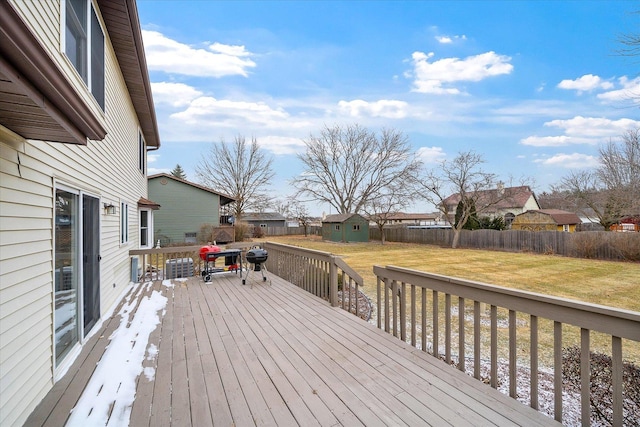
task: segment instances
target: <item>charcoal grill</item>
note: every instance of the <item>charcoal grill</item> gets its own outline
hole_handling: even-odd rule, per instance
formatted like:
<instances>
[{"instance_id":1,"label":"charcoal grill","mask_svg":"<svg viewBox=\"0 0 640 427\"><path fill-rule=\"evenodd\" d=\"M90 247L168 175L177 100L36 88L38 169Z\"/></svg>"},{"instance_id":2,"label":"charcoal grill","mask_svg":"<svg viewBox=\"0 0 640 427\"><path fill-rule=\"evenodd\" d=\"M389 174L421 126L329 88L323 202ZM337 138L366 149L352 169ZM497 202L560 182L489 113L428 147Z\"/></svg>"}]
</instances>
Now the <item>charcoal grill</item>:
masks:
<instances>
[{"instance_id":1,"label":"charcoal grill","mask_svg":"<svg viewBox=\"0 0 640 427\"><path fill-rule=\"evenodd\" d=\"M261 272L262 281L267 281L267 277L266 274L267 270L266 265L262 265L268 260L268 254L267 250L257 247L256 247L247 251L245 258L247 262L254 267L248 266L246 277L243 277L242 284L244 285L253 271L257 271Z\"/></svg>"}]
</instances>

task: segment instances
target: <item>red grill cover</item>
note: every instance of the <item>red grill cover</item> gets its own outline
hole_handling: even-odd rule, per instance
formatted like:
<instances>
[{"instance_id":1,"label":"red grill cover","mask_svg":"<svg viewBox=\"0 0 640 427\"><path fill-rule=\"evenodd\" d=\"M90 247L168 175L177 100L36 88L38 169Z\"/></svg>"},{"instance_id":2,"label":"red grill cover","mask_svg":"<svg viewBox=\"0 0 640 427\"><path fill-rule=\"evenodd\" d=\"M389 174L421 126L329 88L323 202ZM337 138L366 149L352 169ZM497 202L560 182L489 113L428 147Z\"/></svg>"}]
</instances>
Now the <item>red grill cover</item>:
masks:
<instances>
[{"instance_id":1,"label":"red grill cover","mask_svg":"<svg viewBox=\"0 0 640 427\"><path fill-rule=\"evenodd\" d=\"M215 245L205 245L200 248L199 255L201 259L202 260L206 260L206 255L207 253L216 252L221 252L220 247L219 247Z\"/></svg>"}]
</instances>

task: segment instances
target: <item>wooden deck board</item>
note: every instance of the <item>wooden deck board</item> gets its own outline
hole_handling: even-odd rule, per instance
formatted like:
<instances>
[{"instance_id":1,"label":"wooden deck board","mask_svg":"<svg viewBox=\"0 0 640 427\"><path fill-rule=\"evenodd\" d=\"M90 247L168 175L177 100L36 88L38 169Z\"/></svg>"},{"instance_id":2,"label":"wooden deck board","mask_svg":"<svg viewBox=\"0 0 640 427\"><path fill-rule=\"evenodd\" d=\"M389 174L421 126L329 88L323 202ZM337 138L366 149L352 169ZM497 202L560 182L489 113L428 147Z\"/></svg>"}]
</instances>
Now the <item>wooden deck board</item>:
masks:
<instances>
[{"instance_id":1,"label":"wooden deck board","mask_svg":"<svg viewBox=\"0 0 640 427\"><path fill-rule=\"evenodd\" d=\"M167 297L168 301L159 325L149 338L148 349L157 348L157 354L149 354L142 366L156 369L152 381L143 374L138 378L135 404L132 408L130 425L164 426L343 425L501 425L552 425L553 420L523 405L363 321L270 274L272 285L260 281L242 286L240 276L229 274L216 277L209 284L196 277L185 281L173 281L174 288L155 281L153 288ZM91 372L107 343L106 339L96 339L92 349L87 345L76 362L78 369L58 382L39 410L30 417L31 425L64 425L63 414L73 407ZM105 321L104 330L115 330L119 321Z\"/></svg>"}]
</instances>

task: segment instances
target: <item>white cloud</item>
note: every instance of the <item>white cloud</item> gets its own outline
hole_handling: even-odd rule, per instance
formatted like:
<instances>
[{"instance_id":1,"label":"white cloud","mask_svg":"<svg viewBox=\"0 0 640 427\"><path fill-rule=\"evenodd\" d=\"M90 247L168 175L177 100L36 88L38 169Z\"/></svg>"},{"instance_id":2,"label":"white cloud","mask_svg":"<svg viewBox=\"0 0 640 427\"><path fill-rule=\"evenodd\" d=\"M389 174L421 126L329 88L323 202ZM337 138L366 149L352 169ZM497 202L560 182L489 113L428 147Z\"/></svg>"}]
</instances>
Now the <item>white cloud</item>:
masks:
<instances>
[{"instance_id":1,"label":"white cloud","mask_svg":"<svg viewBox=\"0 0 640 427\"><path fill-rule=\"evenodd\" d=\"M610 102L627 101L631 100L636 103L640 103L640 77L630 80L625 76L618 79L621 88L596 95L598 98Z\"/></svg>"},{"instance_id":2,"label":"white cloud","mask_svg":"<svg viewBox=\"0 0 640 427\"><path fill-rule=\"evenodd\" d=\"M444 35L446 36L435 36L435 38L439 43L444 44L450 44L454 43L454 41L462 40L466 40L466 36L464 35L459 36L459 35L452 36L448 36Z\"/></svg>"},{"instance_id":3,"label":"white cloud","mask_svg":"<svg viewBox=\"0 0 640 427\"><path fill-rule=\"evenodd\" d=\"M521 140L520 143L524 145L542 147L552 147L563 146L571 144L572 142L571 138L563 135L564 136L530 136Z\"/></svg>"},{"instance_id":4,"label":"white cloud","mask_svg":"<svg viewBox=\"0 0 640 427\"><path fill-rule=\"evenodd\" d=\"M444 152L442 147L437 147L420 147L417 151L417 157L425 163L438 163L444 160L447 154Z\"/></svg>"},{"instance_id":5,"label":"white cloud","mask_svg":"<svg viewBox=\"0 0 640 427\"><path fill-rule=\"evenodd\" d=\"M155 70L178 74L194 76L219 77L234 75L248 76L248 69L256 66L255 62L248 58L251 54L242 46L223 45L218 43L211 44L208 49L196 48L176 41L166 37L161 33L156 31L142 30L143 35L147 65L150 70Z\"/></svg>"},{"instance_id":6,"label":"white cloud","mask_svg":"<svg viewBox=\"0 0 640 427\"><path fill-rule=\"evenodd\" d=\"M545 123L545 126L560 128L564 130L565 134L579 137L590 138L601 138L616 137L624 133L626 130L640 126L640 121L624 118L613 120L601 117L587 117L578 116L567 120L555 120Z\"/></svg>"},{"instance_id":7,"label":"white cloud","mask_svg":"<svg viewBox=\"0 0 640 427\"><path fill-rule=\"evenodd\" d=\"M530 136L521 140L520 143L524 145L543 147L551 147L564 146L572 144L587 144L594 145L603 142L609 138L614 138L623 134L626 130L640 126L640 121L625 118L614 120L603 118L598 118L577 116L573 118L565 120L553 120L545 123L544 126L558 128L563 131L563 135L555 136Z\"/></svg>"},{"instance_id":8,"label":"white cloud","mask_svg":"<svg viewBox=\"0 0 640 427\"><path fill-rule=\"evenodd\" d=\"M296 154L304 151L305 147L306 147L304 143L301 139L288 137L276 136L257 137L258 144L263 148L272 152L277 155L285 155Z\"/></svg>"},{"instance_id":9,"label":"white cloud","mask_svg":"<svg viewBox=\"0 0 640 427\"><path fill-rule=\"evenodd\" d=\"M433 52L426 54L422 52L414 52L412 56L413 64L414 87L413 91L422 93L445 94L458 94L462 92L449 84L468 81L475 82L491 77L511 73L514 67L509 62L511 58L503 55L499 55L491 51L463 59L455 58L446 58L432 62L428 60L434 56Z\"/></svg>"},{"instance_id":10,"label":"white cloud","mask_svg":"<svg viewBox=\"0 0 640 427\"><path fill-rule=\"evenodd\" d=\"M174 107L180 107L188 105L192 101L202 95L202 92L188 85L181 83L160 82L151 84L153 95L154 103L160 104L162 103L170 105Z\"/></svg>"},{"instance_id":11,"label":"white cloud","mask_svg":"<svg viewBox=\"0 0 640 427\"><path fill-rule=\"evenodd\" d=\"M353 117L369 116L373 117L396 118L405 118L407 115L408 103L403 101L393 100L380 100L373 102L369 102L362 100L345 101L341 100L338 104L339 109Z\"/></svg>"},{"instance_id":12,"label":"white cloud","mask_svg":"<svg viewBox=\"0 0 640 427\"><path fill-rule=\"evenodd\" d=\"M189 124L195 124L201 120L213 121L219 124L226 118L231 117L238 117L249 122L258 123L269 125L275 121L282 121L289 117L288 113L281 109L274 109L262 102L250 102L242 101L220 100L213 97L201 97L194 100L186 110L171 115L172 118L180 119Z\"/></svg>"},{"instance_id":13,"label":"white cloud","mask_svg":"<svg viewBox=\"0 0 640 427\"><path fill-rule=\"evenodd\" d=\"M561 153L546 159L539 159L534 162L549 166L560 167L569 169L578 168L590 168L597 167L599 164L598 158L594 156L582 154L581 153L565 154Z\"/></svg>"},{"instance_id":14,"label":"white cloud","mask_svg":"<svg viewBox=\"0 0 640 427\"><path fill-rule=\"evenodd\" d=\"M579 78L574 80L570 80L566 79L562 81L556 86L561 89L571 90L575 90L581 93L585 91L591 91L595 89L605 89L605 90L613 88L613 84L611 82L603 80L598 76L591 74L586 74Z\"/></svg>"},{"instance_id":15,"label":"white cloud","mask_svg":"<svg viewBox=\"0 0 640 427\"><path fill-rule=\"evenodd\" d=\"M147 161L149 164L152 163L156 162L160 157L160 155L158 154L154 154L148 153L147 156Z\"/></svg>"}]
</instances>

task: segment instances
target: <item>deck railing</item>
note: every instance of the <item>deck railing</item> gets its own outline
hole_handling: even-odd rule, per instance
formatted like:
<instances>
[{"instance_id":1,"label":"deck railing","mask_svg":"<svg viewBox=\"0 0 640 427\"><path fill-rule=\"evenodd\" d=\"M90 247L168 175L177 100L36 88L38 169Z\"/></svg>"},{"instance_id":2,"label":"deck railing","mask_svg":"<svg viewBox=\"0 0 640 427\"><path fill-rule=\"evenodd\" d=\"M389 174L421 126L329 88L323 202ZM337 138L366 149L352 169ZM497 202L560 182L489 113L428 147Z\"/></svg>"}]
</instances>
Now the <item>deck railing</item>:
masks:
<instances>
[{"instance_id":1,"label":"deck railing","mask_svg":"<svg viewBox=\"0 0 640 427\"><path fill-rule=\"evenodd\" d=\"M371 311L368 298L362 294L363 280L361 276L344 262L340 257L329 253L271 242L267 242L262 245L269 253L267 264L268 271L321 298L328 300L333 307L338 306L356 315L368 320Z\"/></svg>"},{"instance_id":2,"label":"deck railing","mask_svg":"<svg viewBox=\"0 0 640 427\"><path fill-rule=\"evenodd\" d=\"M339 257L329 253L269 242L262 243L238 242L226 246L229 248L241 248L245 252L254 245L259 245L268 251L267 270L272 273L319 297L329 301L332 306L338 306L369 321L372 309L370 300L361 292L363 288L363 278ZM185 246L148 249L131 250L129 255L138 260L137 272L133 272L137 280L158 280L198 276L205 266L199 255L200 246Z\"/></svg>"},{"instance_id":3,"label":"deck railing","mask_svg":"<svg viewBox=\"0 0 640 427\"><path fill-rule=\"evenodd\" d=\"M613 426L622 426L629 422L628 414L623 411L623 403L628 391L623 391L623 339L627 350L637 359L640 348L640 313L495 286L392 266L374 266L374 273L377 277L377 326L450 364L457 362L457 367L478 379L487 382L494 388L498 387L498 364L507 364L508 386L509 395L515 399L519 391L517 378L528 363L530 407L540 410L539 377L545 371L551 376L553 399L553 418L563 421L563 350L572 339L579 349L580 403L582 425L589 425L591 417L591 356L592 346L611 354L611 406L605 409ZM499 359L499 353L507 357Z\"/></svg>"},{"instance_id":4,"label":"deck railing","mask_svg":"<svg viewBox=\"0 0 640 427\"><path fill-rule=\"evenodd\" d=\"M137 275L137 281L146 280L162 280L168 278L183 278L199 275L205 263L199 258L199 250L201 246L181 246L179 247L170 247L130 250L129 254L132 258L132 277Z\"/></svg>"}]
</instances>

